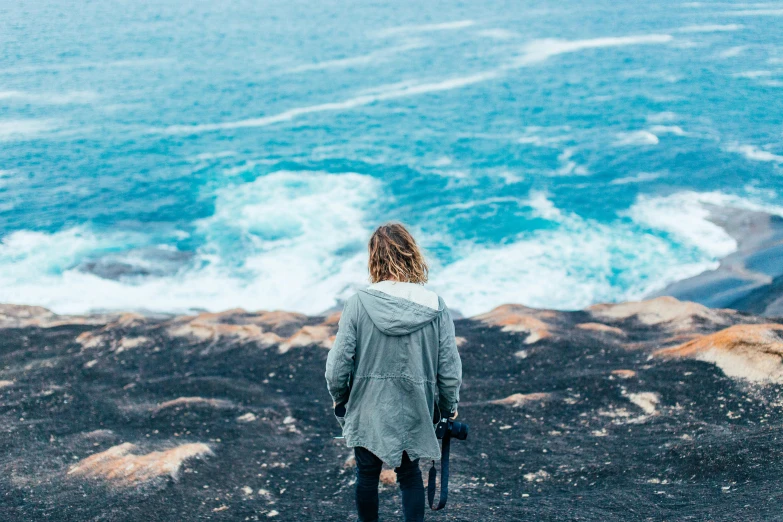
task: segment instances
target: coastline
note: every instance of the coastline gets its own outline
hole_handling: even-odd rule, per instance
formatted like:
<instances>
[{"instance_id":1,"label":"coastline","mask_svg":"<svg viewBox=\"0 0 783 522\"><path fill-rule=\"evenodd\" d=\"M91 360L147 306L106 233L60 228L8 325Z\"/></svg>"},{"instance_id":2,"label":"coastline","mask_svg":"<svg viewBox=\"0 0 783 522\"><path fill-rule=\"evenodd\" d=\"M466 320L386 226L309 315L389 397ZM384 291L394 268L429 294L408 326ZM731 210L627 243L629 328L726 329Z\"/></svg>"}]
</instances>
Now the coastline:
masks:
<instances>
[{"instance_id":1,"label":"coastline","mask_svg":"<svg viewBox=\"0 0 783 522\"><path fill-rule=\"evenodd\" d=\"M675 282L658 292L651 293L648 297L668 295L684 300L697 302L713 308L730 308L745 312L768 316L783 317L783 217L762 212L711 206L709 219L724 230L737 241L738 248L735 252L720 260L720 266L714 270L709 270L693 277Z\"/></svg>"},{"instance_id":2,"label":"coastline","mask_svg":"<svg viewBox=\"0 0 783 522\"><path fill-rule=\"evenodd\" d=\"M457 521L493 520L505 522L523 519L635 521L689 517L731 520L739 508L748 521L775 517L766 499L783 484L783 460L768 457L780 454L776 426L783 425L783 318L775 319L782 297L779 269L783 246L783 219L768 214L715 207L710 218L737 239L738 250L722 260L719 268L670 285L664 292L693 300L658 295L644 301L596 304L582 310L561 311L506 304L476 316L454 319L465 376L460 405L461 419L471 425L471 439L453 449L451 508ZM311 316L295 312L230 310L186 315L126 312L59 315L40 306L0 305L0 432L6 433L0 464L0 519L35 520L56 512L61 521L98 520L108 512L132 512L143 519L172 520L219 517L232 521L265 519L343 521L353 481L351 451L340 442L322 377L326 355L335 340L340 309ZM380 496L385 511L396 507L394 472L384 469Z\"/></svg>"}]
</instances>

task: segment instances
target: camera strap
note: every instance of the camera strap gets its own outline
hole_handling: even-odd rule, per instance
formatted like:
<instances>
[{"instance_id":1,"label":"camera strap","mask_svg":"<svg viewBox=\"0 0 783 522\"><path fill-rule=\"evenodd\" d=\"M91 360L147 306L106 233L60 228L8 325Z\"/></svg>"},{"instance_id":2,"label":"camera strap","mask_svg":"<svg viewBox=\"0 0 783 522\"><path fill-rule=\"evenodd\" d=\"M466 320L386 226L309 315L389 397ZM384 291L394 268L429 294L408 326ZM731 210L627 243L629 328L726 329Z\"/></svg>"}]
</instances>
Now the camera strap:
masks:
<instances>
[{"instance_id":1,"label":"camera strap","mask_svg":"<svg viewBox=\"0 0 783 522\"><path fill-rule=\"evenodd\" d=\"M451 438L447 431L442 440L441 459L441 486L440 499L437 507L433 507L435 494L437 473L434 459L432 462L432 466L429 472L428 481L428 499L430 508L435 511L443 509L447 503L448 491L449 465L450 441Z\"/></svg>"}]
</instances>

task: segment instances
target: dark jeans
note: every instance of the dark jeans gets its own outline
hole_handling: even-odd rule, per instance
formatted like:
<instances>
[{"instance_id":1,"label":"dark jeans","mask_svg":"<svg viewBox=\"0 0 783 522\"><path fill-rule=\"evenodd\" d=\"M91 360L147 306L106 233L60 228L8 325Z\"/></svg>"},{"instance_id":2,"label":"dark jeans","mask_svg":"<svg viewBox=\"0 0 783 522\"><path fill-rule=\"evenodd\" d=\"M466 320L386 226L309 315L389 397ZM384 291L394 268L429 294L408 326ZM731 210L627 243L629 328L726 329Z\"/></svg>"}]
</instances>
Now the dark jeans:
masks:
<instances>
[{"instance_id":1,"label":"dark jeans","mask_svg":"<svg viewBox=\"0 0 783 522\"><path fill-rule=\"evenodd\" d=\"M359 522L373 522L378 521L378 512L379 508L378 491L379 477L382 467L382 461L370 451L361 447L355 447L355 454L357 470L356 493L356 500ZM404 451L400 467L395 468L398 483L401 490L404 520L406 522L422 522L424 518L425 505L424 494L424 488L418 459L411 461L408 455Z\"/></svg>"}]
</instances>

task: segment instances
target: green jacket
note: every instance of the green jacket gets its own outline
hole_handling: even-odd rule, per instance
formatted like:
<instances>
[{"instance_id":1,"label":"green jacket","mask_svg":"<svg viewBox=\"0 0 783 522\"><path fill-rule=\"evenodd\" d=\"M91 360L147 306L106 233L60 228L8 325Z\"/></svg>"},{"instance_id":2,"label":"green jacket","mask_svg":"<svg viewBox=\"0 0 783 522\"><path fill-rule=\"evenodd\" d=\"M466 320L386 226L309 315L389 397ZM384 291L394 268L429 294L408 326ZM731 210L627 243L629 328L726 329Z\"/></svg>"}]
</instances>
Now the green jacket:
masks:
<instances>
[{"instance_id":1,"label":"green jacket","mask_svg":"<svg viewBox=\"0 0 783 522\"><path fill-rule=\"evenodd\" d=\"M453 320L443 300L438 298L439 310L373 289L363 289L345 303L335 342L328 355L326 370L327 386L334 403L345 404L346 414L339 418L348 447L365 447L390 466L400 466L403 451L407 451L410 458L440 459L440 452L432 421L436 399L440 412L453 412L457 407L462 376L462 365L456 345Z\"/></svg>"}]
</instances>

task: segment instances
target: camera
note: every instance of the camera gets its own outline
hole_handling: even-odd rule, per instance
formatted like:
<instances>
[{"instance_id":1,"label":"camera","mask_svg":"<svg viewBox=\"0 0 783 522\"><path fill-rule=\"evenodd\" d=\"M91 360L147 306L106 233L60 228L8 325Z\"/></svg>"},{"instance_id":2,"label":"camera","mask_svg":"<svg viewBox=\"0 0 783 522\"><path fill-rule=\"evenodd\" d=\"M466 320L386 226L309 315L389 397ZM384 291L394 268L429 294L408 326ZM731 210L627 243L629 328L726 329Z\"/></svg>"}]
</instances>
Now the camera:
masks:
<instances>
[{"instance_id":1,"label":"camera","mask_svg":"<svg viewBox=\"0 0 783 522\"><path fill-rule=\"evenodd\" d=\"M459 440L466 440L470 426L466 423L460 422L445 418L442 418L436 425L435 430L437 439L442 439L447 436Z\"/></svg>"}]
</instances>

